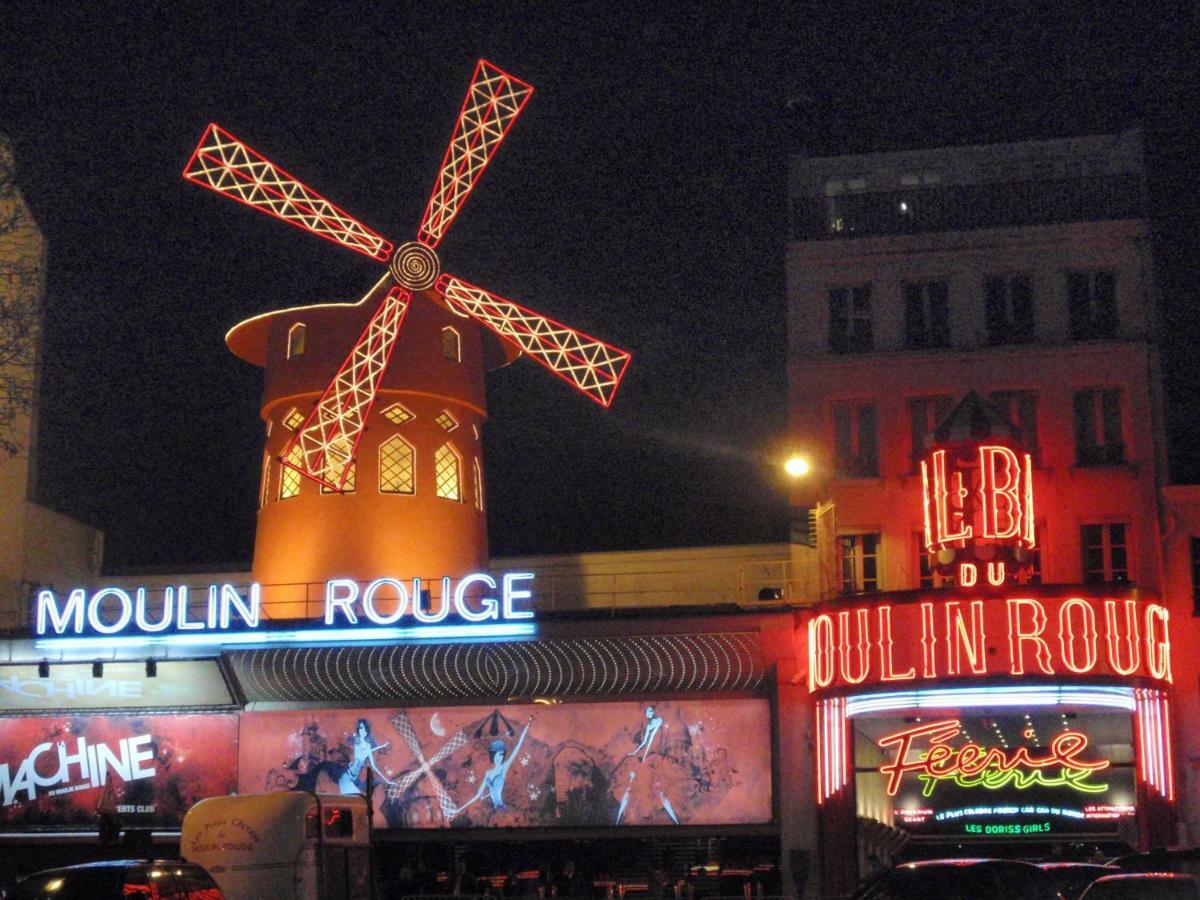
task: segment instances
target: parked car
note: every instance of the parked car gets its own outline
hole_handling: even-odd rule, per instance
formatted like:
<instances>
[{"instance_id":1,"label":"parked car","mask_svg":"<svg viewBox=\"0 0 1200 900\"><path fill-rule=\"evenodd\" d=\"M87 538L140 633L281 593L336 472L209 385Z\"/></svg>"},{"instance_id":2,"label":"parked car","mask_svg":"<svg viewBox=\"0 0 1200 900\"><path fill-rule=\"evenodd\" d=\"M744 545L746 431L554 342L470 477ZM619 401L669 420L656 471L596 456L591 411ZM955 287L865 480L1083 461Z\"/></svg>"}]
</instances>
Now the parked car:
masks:
<instances>
[{"instance_id":1,"label":"parked car","mask_svg":"<svg viewBox=\"0 0 1200 900\"><path fill-rule=\"evenodd\" d=\"M1121 872L1116 866L1082 862L1042 862L1037 865L1052 877L1055 887L1063 900L1077 900L1086 888L1100 877Z\"/></svg>"},{"instance_id":2,"label":"parked car","mask_svg":"<svg viewBox=\"0 0 1200 900\"><path fill-rule=\"evenodd\" d=\"M9 900L224 900L222 893L204 867L175 860L113 860L89 863L41 871L20 881L8 895Z\"/></svg>"},{"instance_id":3,"label":"parked car","mask_svg":"<svg viewBox=\"0 0 1200 900\"><path fill-rule=\"evenodd\" d=\"M897 866L854 895L854 900L995 900L1057 900L1058 896L1052 876L1034 864L1014 860L992 859L943 859L908 863Z\"/></svg>"},{"instance_id":4,"label":"parked car","mask_svg":"<svg viewBox=\"0 0 1200 900\"><path fill-rule=\"evenodd\" d=\"M1125 855L1112 860L1111 864L1126 872L1170 872L1200 876L1200 848L1162 848Z\"/></svg>"},{"instance_id":5,"label":"parked car","mask_svg":"<svg viewBox=\"0 0 1200 900\"><path fill-rule=\"evenodd\" d=\"M1160 872L1156 873L1132 873L1103 876L1092 883L1082 895L1081 900L1200 900L1200 884L1193 875Z\"/></svg>"}]
</instances>

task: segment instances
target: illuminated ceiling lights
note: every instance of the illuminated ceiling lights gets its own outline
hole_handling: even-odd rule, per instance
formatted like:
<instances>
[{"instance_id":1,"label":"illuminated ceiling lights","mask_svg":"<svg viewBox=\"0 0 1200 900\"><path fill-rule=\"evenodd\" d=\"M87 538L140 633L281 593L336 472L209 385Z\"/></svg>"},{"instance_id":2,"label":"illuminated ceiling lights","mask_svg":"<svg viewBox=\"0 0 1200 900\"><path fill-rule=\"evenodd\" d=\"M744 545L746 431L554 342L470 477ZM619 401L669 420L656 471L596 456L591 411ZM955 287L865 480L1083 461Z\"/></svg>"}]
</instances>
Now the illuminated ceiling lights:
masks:
<instances>
[{"instance_id":1,"label":"illuminated ceiling lights","mask_svg":"<svg viewBox=\"0 0 1200 900\"><path fill-rule=\"evenodd\" d=\"M183 172L185 178L386 265L388 271L367 295L386 289L375 314L323 394L283 452L283 464L332 489L342 491L360 439L413 293L433 291L452 313L473 318L603 407L609 406L630 359L628 353L441 271L441 264L435 249L533 92L532 87L481 59L475 71L414 241L396 247L215 124L209 126ZM298 459L289 454L294 447L300 451Z\"/></svg>"}]
</instances>

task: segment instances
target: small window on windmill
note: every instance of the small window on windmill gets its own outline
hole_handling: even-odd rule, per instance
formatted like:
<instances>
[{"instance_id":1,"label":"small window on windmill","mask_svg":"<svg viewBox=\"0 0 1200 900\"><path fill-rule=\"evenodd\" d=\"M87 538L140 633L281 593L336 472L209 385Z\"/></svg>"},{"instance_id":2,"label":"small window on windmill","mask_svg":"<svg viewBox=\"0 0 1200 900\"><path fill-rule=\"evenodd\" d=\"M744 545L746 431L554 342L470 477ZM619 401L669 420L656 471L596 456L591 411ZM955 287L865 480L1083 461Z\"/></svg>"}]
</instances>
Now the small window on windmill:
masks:
<instances>
[{"instance_id":1,"label":"small window on windmill","mask_svg":"<svg viewBox=\"0 0 1200 900\"><path fill-rule=\"evenodd\" d=\"M297 323L292 325L288 332L287 351L287 358L290 359L304 354L306 341L306 326L302 323Z\"/></svg>"},{"instance_id":2,"label":"small window on windmill","mask_svg":"<svg viewBox=\"0 0 1200 900\"><path fill-rule=\"evenodd\" d=\"M443 328L441 332L442 350L444 358L457 362L461 362L461 339L459 333L452 327L448 326Z\"/></svg>"},{"instance_id":3,"label":"small window on windmill","mask_svg":"<svg viewBox=\"0 0 1200 900\"><path fill-rule=\"evenodd\" d=\"M398 435L394 435L379 446L379 492L387 494L406 494L410 495L415 493L415 449Z\"/></svg>"},{"instance_id":4,"label":"small window on windmill","mask_svg":"<svg viewBox=\"0 0 1200 900\"><path fill-rule=\"evenodd\" d=\"M350 456L349 443L344 441L339 446L331 447L327 455L325 478L336 485L340 485L341 491L336 491L325 484L321 485L320 492L324 494L353 493L355 489L355 474L356 466L354 460Z\"/></svg>"},{"instance_id":5,"label":"small window on windmill","mask_svg":"<svg viewBox=\"0 0 1200 900\"><path fill-rule=\"evenodd\" d=\"M396 425L401 425L415 418L414 414L400 403L396 403L389 406L382 411L382 415L389 421Z\"/></svg>"},{"instance_id":6,"label":"small window on windmill","mask_svg":"<svg viewBox=\"0 0 1200 900\"><path fill-rule=\"evenodd\" d=\"M447 410L443 410L434 420L436 424L446 432L454 431L458 426L458 422Z\"/></svg>"},{"instance_id":7,"label":"small window on windmill","mask_svg":"<svg viewBox=\"0 0 1200 900\"><path fill-rule=\"evenodd\" d=\"M304 421L304 415L295 408L291 408L282 420L284 425L290 430L294 431L300 427Z\"/></svg>"},{"instance_id":8,"label":"small window on windmill","mask_svg":"<svg viewBox=\"0 0 1200 900\"><path fill-rule=\"evenodd\" d=\"M436 450L434 460L436 493L437 497L454 501L461 501L461 463L458 454L451 445L446 444Z\"/></svg>"},{"instance_id":9,"label":"small window on windmill","mask_svg":"<svg viewBox=\"0 0 1200 900\"><path fill-rule=\"evenodd\" d=\"M476 509L482 512L484 508L482 473L478 456L473 459L473 477L474 501Z\"/></svg>"},{"instance_id":10,"label":"small window on windmill","mask_svg":"<svg viewBox=\"0 0 1200 900\"><path fill-rule=\"evenodd\" d=\"M299 466L303 464L303 455L299 446L293 446L286 458L287 465L280 465L280 477L279 500L285 500L296 496L300 493L301 479L301 474L294 466Z\"/></svg>"}]
</instances>

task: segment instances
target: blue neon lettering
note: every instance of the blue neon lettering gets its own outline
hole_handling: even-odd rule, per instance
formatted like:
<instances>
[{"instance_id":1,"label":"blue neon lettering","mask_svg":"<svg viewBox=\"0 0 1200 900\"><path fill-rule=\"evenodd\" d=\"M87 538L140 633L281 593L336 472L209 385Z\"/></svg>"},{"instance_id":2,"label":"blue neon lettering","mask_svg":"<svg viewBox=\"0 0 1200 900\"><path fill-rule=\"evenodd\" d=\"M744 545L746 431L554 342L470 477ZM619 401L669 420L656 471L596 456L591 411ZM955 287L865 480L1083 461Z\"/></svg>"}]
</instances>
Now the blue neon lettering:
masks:
<instances>
[{"instance_id":1,"label":"blue neon lettering","mask_svg":"<svg viewBox=\"0 0 1200 900\"><path fill-rule=\"evenodd\" d=\"M479 600L484 610L478 612L470 608L466 598L466 593L469 587L474 584L484 584L491 590L495 590L497 586L495 580L485 573L473 573L461 579L455 591L454 598L455 609L462 618L469 622L481 622L498 619L498 603L493 597L483 597Z\"/></svg>"},{"instance_id":2,"label":"blue neon lettering","mask_svg":"<svg viewBox=\"0 0 1200 900\"><path fill-rule=\"evenodd\" d=\"M397 579L384 577L371 582L364 591L362 601L363 611L367 618L376 625L390 625L396 622L406 613L408 605L408 596L404 585ZM377 611L374 604L376 591L385 586L389 586L395 588L397 595L397 602L395 611L390 615L383 615Z\"/></svg>"}]
</instances>

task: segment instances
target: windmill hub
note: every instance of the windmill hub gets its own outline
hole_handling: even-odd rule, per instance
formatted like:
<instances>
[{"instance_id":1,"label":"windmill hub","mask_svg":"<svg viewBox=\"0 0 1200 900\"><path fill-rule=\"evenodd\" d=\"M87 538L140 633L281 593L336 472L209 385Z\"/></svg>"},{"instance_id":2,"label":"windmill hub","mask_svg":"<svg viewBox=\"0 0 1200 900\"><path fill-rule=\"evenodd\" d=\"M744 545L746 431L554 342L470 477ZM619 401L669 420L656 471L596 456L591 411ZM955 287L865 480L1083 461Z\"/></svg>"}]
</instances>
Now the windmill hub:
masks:
<instances>
[{"instance_id":1,"label":"windmill hub","mask_svg":"<svg viewBox=\"0 0 1200 900\"><path fill-rule=\"evenodd\" d=\"M389 264L390 273L401 286L412 291L419 291L431 288L435 283L440 272L440 264L437 256L431 248L417 241L413 241L401 245L394 254Z\"/></svg>"}]
</instances>

